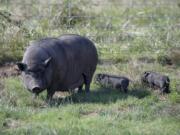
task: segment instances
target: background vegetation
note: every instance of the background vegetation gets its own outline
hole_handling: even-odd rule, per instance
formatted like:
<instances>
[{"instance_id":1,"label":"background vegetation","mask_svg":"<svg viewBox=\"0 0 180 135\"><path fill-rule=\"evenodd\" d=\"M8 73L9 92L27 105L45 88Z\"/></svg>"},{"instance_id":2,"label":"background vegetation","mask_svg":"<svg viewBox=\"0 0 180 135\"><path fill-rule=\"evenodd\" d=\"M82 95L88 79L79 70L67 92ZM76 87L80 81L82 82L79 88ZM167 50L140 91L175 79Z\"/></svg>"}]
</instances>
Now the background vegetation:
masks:
<instances>
[{"instance_id":1,"label":"background vegetation","mask_svg":"<svg viewBox=\"0 0 180 135\"><path fill-rule=\"evenodd\" d=\"M24 50L29 43L34 40L49 36L57 37L63 34L69 33L80 34L88 37L95 43L98 50L99 58L99 62L96 73L103 72L126 76L133 80L129 87L129 92L125 94L116 90L102 88L93 82L92 85L92 91L89 95L81 94L56 93L53 104L48 106L44 101L46 92L42 93L38 99L32 99L31 94L23 88L20 77L15 77L5 78L0 80L0 134L5 135L14 134L21 134L34 135L39 134L48 135L67 134L72 135L77 134L81 135L88 134L90 135L95 134L100 135L107 134L140 135L138 134L149 135L180 135L180 121L180 43L180 23L180 2L174 0L170 1L166 0L151 0L147 1L143 0L94 0L90 1L86 0L78 0L74 1L66 0L62 1L54 0L49 1L47 0L0 0L0 64L2 65L7 62L21 61ZM171 93L167 95L162 95L153 90L141 85L139 81L140 74L146 70L151 70L159 72L169 76L171 80Z\"/></svg>"}]
</instances>

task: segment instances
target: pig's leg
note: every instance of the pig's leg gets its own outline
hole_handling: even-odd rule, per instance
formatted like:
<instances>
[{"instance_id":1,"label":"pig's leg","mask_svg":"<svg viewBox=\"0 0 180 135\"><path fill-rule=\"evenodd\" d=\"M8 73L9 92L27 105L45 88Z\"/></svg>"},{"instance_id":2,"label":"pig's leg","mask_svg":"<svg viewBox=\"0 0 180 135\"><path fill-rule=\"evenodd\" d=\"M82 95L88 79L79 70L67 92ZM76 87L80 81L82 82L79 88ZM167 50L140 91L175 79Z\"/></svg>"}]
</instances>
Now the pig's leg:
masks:
<instances>
[{"instance_id":1,"label":"pig's leg","mask_svg":"<svg viewBox=\"0 0 180 135\"><path fill-rule=\"evenodd\" d=\"M53 96L55 92L54 90L47 90L47 99L46 97L47 102L50 102L51 101Z\"/></svg>"},{"instance_id":2,"label":"pig's leg","mask_svg":"<svg viewBox=\"0 0 180 135\"><path fill-rule=\"evenodd\" d=\"M79 86L78 89L78 93L82 93L83 84Z\"/></svg>"},{"instance_id":3,"label":"pig's leg","mask_svg":"<svg viewBox=\"0 0 180 135\"><path fill-rule=\"evenodd\" d=\"M89 76L84 74L83 77L84 77L85 89L86 93L89 93L90 91L90 84L92 79L93 78Z\"/></svg>"},{"instance_id":4,"label":"pig's leg","mask_svg":"<svg viewBox=\"0 0 180 135\"><path fill-rule=\"evenodd\" d=\"M124 88L124 92L127 93L128 89L126 88Z\"/></svg>"},{"instance_id":5,"label":"pig's leg","mask_svg":"<svg viewBox=\"0 0 180 135\"><path fill-rule=\"evenodd\" d=\"M86 93L89 93L90 91L90 83L85 83L85 89Z\"/></svg>"}]
</instances>

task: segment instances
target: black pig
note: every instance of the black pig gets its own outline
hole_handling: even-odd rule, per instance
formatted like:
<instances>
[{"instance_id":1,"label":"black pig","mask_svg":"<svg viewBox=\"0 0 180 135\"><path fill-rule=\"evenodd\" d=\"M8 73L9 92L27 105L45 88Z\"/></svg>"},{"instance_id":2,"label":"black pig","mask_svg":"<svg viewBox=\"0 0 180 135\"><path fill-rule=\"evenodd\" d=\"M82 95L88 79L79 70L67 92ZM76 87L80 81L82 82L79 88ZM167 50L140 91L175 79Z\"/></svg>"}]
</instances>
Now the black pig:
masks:
<instances>
[{"instance_id":1,"label":"black pig","mask_svg":"<svg viewBox=\"0 0 180 135\"><path fill-rule=\"evenodd\" d=\"M109 87L111 88L123 90L126 94L128 90L129 80L128 78L122 76L118 76L106 74L96 74L95 79L96 83L98 83L103 86L105 87Z\"/></svg>"},{"instance_id":2,"label":"black pig","mask_svg":"<svg viewBox=\"0 0 180 135\"><path fill-rule=\"evenodd\" d=\"M154 72L150 71L146 71L146 73L145 71L141 77L142 84L143 83L148 84L149 86L153 88L157 87L159 88L161 92L166 93L170 93L169 87L170 81L169 77L164 75L162 75L159 73Z\"/></svg>"},{"instance_id":3,"label":"black pig","mask_svg":"<svg viewBox=\"0 0 180 135\"><path fill-rule=\"evenodd\" d=\"M55 91L70 90L77 88L81 91L84 83L86 92L89 92L90 88L90 84L92 80L93 75L96 69L98 57L96 48L93 42L88 39L88 38L77 35L69 34L71 35L64 35L58 38L46 38L36 41L27 48L24 54L22 62L18 63L17 64L19 68L22 72L22 78L25 86L28 90L37 95L44 90L47 89L47 99L50 101Z\"/></svg>"}]
</instances>

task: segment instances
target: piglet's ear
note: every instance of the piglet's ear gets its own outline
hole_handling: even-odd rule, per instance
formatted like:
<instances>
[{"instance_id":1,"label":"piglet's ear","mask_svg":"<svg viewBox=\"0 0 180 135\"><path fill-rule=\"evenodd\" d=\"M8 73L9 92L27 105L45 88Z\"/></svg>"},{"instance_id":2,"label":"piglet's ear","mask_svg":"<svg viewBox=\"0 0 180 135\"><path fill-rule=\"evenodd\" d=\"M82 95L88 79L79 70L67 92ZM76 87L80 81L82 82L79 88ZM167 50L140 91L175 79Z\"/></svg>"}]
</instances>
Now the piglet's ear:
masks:
<instances>
[{"instance_id":1,"label":"piglet's ear","mask_svg":"<svg viewBox=\"0 0 180 135\"><path fill-rule=\"evenodd\" d=\"M144 72L146 78L150 73L151 72L149 72Z\"/></svg>"},{"instance_id":2,"label":"piglet's ear","mask_svg":"<svg viewBox=\"0 0 180 135\"><path fill-rule=\"evenodd\" d=\"M27 67L26 64L19 62L15 64L17 65L19 70L22 71L24 71L26 68Z\"/></svg>"},{"instance_id":3,"label":"piglet's ear","mask_svg":"<svg viewBox=\"0 0 180 135\"><path fill-rule=\"evenodd\" d=\"M52 58L50 57L44 61L44 64L46 68L49 64Z\"/></svg>"},{"instance_id":4,"label":"piglet's ear","mask_svg":"<svg viewBox=\"0 0 180 135\"><path fill-rule=\"evenodd\" d=\"M105 77L105 75L103 73L101 76L101 79L104 79Z\"/></svg>"}]
</instances>

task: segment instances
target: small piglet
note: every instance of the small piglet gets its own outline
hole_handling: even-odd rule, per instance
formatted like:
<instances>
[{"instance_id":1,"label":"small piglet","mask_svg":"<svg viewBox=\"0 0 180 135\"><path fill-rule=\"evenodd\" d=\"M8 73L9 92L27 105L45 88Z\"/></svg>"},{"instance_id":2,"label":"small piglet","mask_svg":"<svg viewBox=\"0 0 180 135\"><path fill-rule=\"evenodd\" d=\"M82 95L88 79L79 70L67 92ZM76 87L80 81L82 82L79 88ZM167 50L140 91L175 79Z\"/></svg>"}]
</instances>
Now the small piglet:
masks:
<instances>
[{"instance_id":1,"label":"small piglet","mask_svg":"<svg viewBox=\"0 0 180 135\"><path fill-rule=\"evenodd\" d=\"M159 73L154 72L150 71L147 71L143 73L141 77L142 84L143 83L148 84L149 86L153 88L158 87L162 93L170 93L169 87L170 81L169 77L161 74Z\"/></svg>"},{"instance_id":2,"label":"small piglet","mask_svg":"<svg viewBox=\"0 0 180 135\"><path fill-rule=\"evenodd\" d=\"M95 78L95 82L98 83L104 87L109 87L114 89L118 89L123 90L126 94L128 90L129 80L129 79L125 77L112 75L106 74L96 74Z\"/></svg>"}]
</instances>

